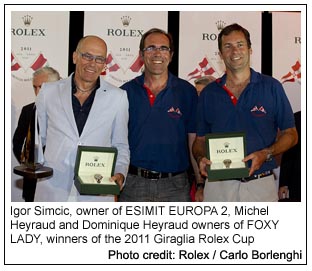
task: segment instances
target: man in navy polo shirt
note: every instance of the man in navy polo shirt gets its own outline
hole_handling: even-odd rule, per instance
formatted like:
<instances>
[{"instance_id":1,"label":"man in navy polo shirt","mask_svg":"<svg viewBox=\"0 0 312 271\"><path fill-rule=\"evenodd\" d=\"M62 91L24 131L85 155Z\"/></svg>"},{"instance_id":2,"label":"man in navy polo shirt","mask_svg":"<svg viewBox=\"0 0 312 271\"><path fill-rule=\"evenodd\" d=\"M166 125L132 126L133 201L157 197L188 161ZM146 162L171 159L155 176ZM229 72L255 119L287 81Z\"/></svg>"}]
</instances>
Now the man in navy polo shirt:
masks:
<instances>
[{"instance_id":1,"label":"man in navy polo shirt","mask_svg":"<svg viewBox=\"0 0 312 271\"><path fill-rule=\"evenodd\" d=\"M250 57L252 52L249 32L238 24L233 24L223 28L218 37L218 44L220 56L224 61L226 68L226 72L223 76L207 86L201 93L199 100L197 136L193 146L193 154L200 168L201 174L207 177L207 166L213 163L206 158L205 135L209 133L246 132L247 156L242 160L249 163L249 178L206 181L204 196L205 201L255 201L269 202L278 200L277 188L272 171L276 166L274 156L284 152L296 144L298 139L292 109L281 84L273 78L259 73L250 68ZM282 133L276 140L278 128Z\"/></svg>"},{"instance_id":2,"label":"man in navy polo shirt","mask_svg":"<svg viewBox=\"0 0 312 271\"><path fill-rule=\"evenodd\" d=\"M183 202L190 201L189 182L186 171L189 165L192 144L195 138L197 95L195 87L186 81L175 76L168 71L168 66L172 59L174 49L171 35L159 29L153 28L142 36L140 44L140 54L145 66L144 73L123 85L121 88L127 91L129 103L129 130L130 166L125 185L118 200L131 202L136 201L143 202L152 201L157 202L166 201ZM197 173L198 169L195 160L191 157Z\"/></svg>"}]
</instances>

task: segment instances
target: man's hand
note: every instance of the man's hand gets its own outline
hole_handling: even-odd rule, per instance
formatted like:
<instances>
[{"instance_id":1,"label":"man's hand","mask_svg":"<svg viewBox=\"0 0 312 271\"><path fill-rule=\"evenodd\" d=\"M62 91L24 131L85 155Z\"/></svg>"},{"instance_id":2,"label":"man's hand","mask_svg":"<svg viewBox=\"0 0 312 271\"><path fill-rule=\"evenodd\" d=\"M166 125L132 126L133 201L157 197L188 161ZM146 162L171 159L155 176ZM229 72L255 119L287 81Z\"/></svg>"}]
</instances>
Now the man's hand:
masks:
<instances>
[{"instance_id":1,"label":"man's hand","mask_svg":"<svg viewBox=\"0 0 312 271\"><path fill-rule=\"evenodd\" d=\"M115 182L119 185L120 189L121 190L122 190L124 181L125 179L124 175L120 173L117 173L111 177L110 180L111 182Z\"/></svg>"},{"instance_id":2,"label":"man's hand","mask_svg":"<svg viewBox=\"0 0 312 271\"><path fill-rule=\"evenodd\" d=\"M265 150L261 150L250 154L243 159L243 162L248 162L246 161L252 160L252 162L251 167L249 171L249 176L253 175L254 172L260 168L265 161L266 161L268 152Z\"/></svg>"},{"instance_id":3,"label":"man's hand","mask_svg":"<svg viewBox=\"0 0 312 271\"><path fill-rule=\"evenodd\" d=\"M207 177L208 177L207 169L207 165L211 165L213 163L205 157L199 157L197 162L198 162L199 171L202 176Z\"/></svg>"}]
</instances>

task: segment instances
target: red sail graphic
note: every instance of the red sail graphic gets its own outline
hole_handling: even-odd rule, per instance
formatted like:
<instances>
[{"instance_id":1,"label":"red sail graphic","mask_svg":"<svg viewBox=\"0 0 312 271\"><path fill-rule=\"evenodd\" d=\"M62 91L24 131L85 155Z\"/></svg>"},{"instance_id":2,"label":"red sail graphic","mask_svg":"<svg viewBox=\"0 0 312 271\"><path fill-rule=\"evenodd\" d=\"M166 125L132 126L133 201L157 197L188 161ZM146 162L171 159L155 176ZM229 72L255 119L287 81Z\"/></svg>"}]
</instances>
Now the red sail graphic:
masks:
<instances>
[{"instance_id":1,"label":"red sail graphic","mask_svg":"<svg viewBox=\"0 0 312 271\"><path fill-rule=\"evenodd\" d=\"M298 81L300 84L301 80L301 66L300 61L296 61L296 62L291 68L292 70L283 76L281 79L282 84L286 82L293 82Z\"/></svg>"},{"instance_id":2,"label":"red sail graphic","mask_svg":"<svg viewBox=\"0 0 312 271\"><path fill-rule=\"evenodd\" d=\"M130 67L130 70L134 72L139 72L144 64L144 63L141 58L139 54L138 56L134 62Z\"/></svg>"},{"instance_id":3,"label":"red sail graphic","mask_svg":"<svg viewBox=\"0 0 312 271\"><path fill-rule=\"evenodd\" d=\"M206 75L211 75L215 73L215 71L211 65L209 63L207 57L204 57L202 61L200 62L199 62L198 66L195 70L188 74L188 81L189 81L194 78L199 78Z\"/></svg>"},{"instance_id":4,"label":"red sail graphic","mask_svg":"<svg viewBox=\"0 0 312 271\"><path fill-rule=\"evenodd\" d=\"M32 65L31 67L34 71L38 70L38 69L43 67L43 66L47 65L47 59L42 55L44 54L40 54L36 60Z\"/></svg>"},{"instance_id":5,"label":"red sail graphic","mask_svg":"<svg viewBox=\"0 0 312 271\"><path fill-rule=\"evenodd\" d=\"M16 60L13 54L11 52L11 71L15 71L21 68L21 67Z\"/></svg>"}]
</instances>

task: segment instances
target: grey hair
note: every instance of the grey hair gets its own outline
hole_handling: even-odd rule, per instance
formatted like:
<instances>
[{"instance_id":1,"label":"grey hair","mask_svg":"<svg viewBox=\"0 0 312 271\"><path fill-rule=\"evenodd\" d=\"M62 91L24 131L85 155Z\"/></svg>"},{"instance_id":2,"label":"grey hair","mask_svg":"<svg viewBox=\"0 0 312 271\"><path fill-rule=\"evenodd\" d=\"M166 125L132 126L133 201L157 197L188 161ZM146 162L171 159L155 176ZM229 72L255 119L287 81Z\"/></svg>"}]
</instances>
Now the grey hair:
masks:
<instances>
[{"instance_id":1,"label":"grey hair","mask_svg":"<svg viewBox=\"0 0 312 271\"><path fill-rule=\"evenodd\" d=\"M204 76L199 78L194 81L195 85L198 84L204 85L205 86L212 82L216 80L216 78L210 75L206 76Z\"/></svg>"},{"instance_id":2,"label":"grey hair","mask_svg":"<svg viewBox=\"0 0 312 271\"><path fill-rule=\"evenodd\" d=\"M61 78L58 71L51 67L43 67L37 70L33 73L33 77L37 76L41 74L47 74L48 76L48 82L52 82L60 80Z\"/></svg>"}]
</instances>

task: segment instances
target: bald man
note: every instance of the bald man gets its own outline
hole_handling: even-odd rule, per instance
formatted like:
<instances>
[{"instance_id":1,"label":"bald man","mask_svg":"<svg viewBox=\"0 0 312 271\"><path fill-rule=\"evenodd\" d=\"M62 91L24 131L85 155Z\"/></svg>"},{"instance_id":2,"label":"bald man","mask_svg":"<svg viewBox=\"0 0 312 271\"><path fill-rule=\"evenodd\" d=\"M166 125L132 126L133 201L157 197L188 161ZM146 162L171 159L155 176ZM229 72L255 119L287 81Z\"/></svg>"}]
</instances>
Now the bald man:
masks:
<instances>
[{"instance_id":1,"label":"bald man","mask_svg":"<svg viewBox=\"0 0 312 271\"><path fill-rule=\"evenodd\" d=\"M121 189L128 169L129 159L128 132L128 101L126 93L122 90L106 82L100 74L106 67L107 47L105 41L96 36L86 36L80 40L73 55L73 62L75 66L75 72L65 79L43 87L36 100L41 141L45 147L45 165L53 169L53 176L38 183L35 197L35 201L113 201L115 196L109 195L98 196L86 195L80 195L74 184L74 169L78 145L106 147L116 147L118 152L114 174L111 179L117 182Z\"/></svg>"}]
</instances>

